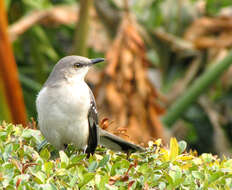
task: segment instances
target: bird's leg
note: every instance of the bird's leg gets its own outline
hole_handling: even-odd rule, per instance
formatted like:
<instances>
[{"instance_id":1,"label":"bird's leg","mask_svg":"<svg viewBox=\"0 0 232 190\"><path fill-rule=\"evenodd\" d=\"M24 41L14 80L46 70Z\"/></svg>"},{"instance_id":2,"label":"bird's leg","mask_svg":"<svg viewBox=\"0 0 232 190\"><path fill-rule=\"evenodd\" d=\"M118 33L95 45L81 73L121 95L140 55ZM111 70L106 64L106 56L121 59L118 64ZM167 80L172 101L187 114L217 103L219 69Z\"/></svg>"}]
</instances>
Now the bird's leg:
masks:
<instances>
[{"instance_id":1,"label":"bird's leg","mask_svg":"<svg viewBox=\"0 0 232 190\"><path fill-rule=\"evenodd\" d=\"M129 150L125 153L127 154L127 160L129 161L130 160L130 156L132 152L133 151Z\"/></svg>"}]
</instances>

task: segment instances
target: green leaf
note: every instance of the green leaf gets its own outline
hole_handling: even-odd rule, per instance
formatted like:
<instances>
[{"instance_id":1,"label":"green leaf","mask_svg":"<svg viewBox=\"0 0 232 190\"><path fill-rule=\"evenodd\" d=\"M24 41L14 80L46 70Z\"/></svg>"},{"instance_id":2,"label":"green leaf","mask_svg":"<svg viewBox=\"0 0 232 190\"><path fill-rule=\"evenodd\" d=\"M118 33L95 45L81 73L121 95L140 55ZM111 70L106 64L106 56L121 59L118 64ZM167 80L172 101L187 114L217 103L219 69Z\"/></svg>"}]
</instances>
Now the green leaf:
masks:
<instances>
[{"instance_id":1,"label":"green leaf","mask_svg":"<svg viewBox=\"0 0 232 190\"><path fill-rule=\"evenodd\" d=\"M46 180L46 176L43 172L39 171L36 172L32 174L36 177L35 180L36 182L40 184L44 184Z\"/></svg>"},{"instance_id":2,"label":"green leaf","mask_svg":"<svg viewBox=\"0 0 232 190\"><path fill-rule=\"evenodd\" d=\"M48 184L44 184L42 187L43 190L58 190L56 186L54 184L50 183Z\"/></svg>"},{"instance_id":3,"label":"green leaf","mask_svg":"<svg viewBox=\"0 0 232 190\"><path fill-rule=\"evenodd\" d=\"M149 163L146 163L142 164L139 168L139 172L143 173L144 174L148 173L151 169L148 164Z\"/></svg>"},{"instance_id":4,"label":"green leaf","mask_svg":"<svg viewBox=\"0 0 232 190\"><path fill-rule=\"evenodd\" d=\"M160 190L165 190L166 188L166 184L165 183L161 181L159 184L159 186L158 186Z\"/></svg>"},{"instance_id":5,"label":"green leaf","mask_svg":"<svg viewBox=\"0 0 232 190\"><path fill-rule=\"evenodd\" d=\"M216 171L218 172L213 172L212 175L209 176L208 181L209 179L209 184L214 182L220 178L220 177L224 175L224 173L220 171Z\"/></svg>"},{"instance_id":6,"label":"green leaf","mask_svg":"<svg viewBox=\"0 0 232 190\"><path fill-rule=\"evenodd\" d=\"M73 164L77 164L78 163L86 157L86 155L85 154L81 154L81 155L76 156L72 158L71 159L71 163Z\"/></svg>"},{"instance_id":7,"label":"green leaf","mask_svg":"<svg viewBox=\"0 0 232 190\"><path fill-rule=\"evenodd\" d=\"M176 139L177 138L171 138L170 143L170 152L169 159L172 161L174 161L178 155L179 149L178 143Z\"/></svg>"},{"instance_id":8,"label":"green leaf","mask_svg":"<svg viewBox=\"0 0 232 190\"><path fill-rule=\"evenodd\" d=\"M120 168L120 162L117 162L113 164L111 170L110 175L112 176L116 175L116 169L119 168Z\"/></svg>"},{"instance_id":9,"label":"green leaf","mask_svg":"<svg viewBox=\"0 0 232 190\"><path fill-rule=\"evenodd\" d=\"M7 137L7 132L0 132L0 139L3 141L5 141Z\"/></svg>"},{"instance_id":10,"label":"green leaf","mask_svg":"<svg viewBox=\"0 0 232 190\"><path fill-rule=\"evenodd\" d=\"M69 185L72 187L76 186L78 179L78 175L74 175L70 181Z\"/></svg>"},{"instance_id":11,"label":"green leaf","mask_svg":"<svg viewBox=\"0 0 232 190\"><path fill-rule=\"evenodd\" d=\"M30 129L25 129L22 134L22 138L31 138L33 135L34 130Z\"/></svg>"},{"instance_id":12,"label":"green leaf","mask_svg":"<svg viewBox=\"0 0 232 190\"><path fill-rule=\"evenodd\" d=\"M230 159L228 160L223 163L224 167L232 168L232 159Z\"/></svg>"},{"instance_id":13,"label":"green leaf","mask_svg":"<svg viewBox=\"0 0 232 190\"><path fill-rule=\"evenodd\" d=\"M193 177L200 180L204 180L204 174L200 173L202 172L196 171L192 171L192 173Z\"/></svg>"},{"instance_id":14,"label":"green leaf","mask_svg":"<svg viewBox=\"0 0 232 190\"><path fill-rule=\"evenodd\" d=\"M87 184L94 178L95 174L93 173L87 173L83 175L83 179L78 185L79 189L80 188Z\"/></svg>"},{"instance_id":15,"label":"green leaf","mask_svg":"<svg viewBox=\"0 0 232 190\"><path fill-rule=\"evenodd\" d=\"M102 167L106 165L110 158L110 156L109 155L105 155L101 160L99 163L98 167Z\"/></svg>"},{"instance_id":16,"label":"green leaf","mask_svg":"<svg viewBox=\"0 0 232 190\"><path fill-rule=\"evenodd\" d=\"M99 164L95 161L94 161L89 165L88 170L90 172L94 172L96 169L98 165Z\"/></svg>"},{"instance_id":17,"label":"green leaf","mask_svg":"<svg viewBox=\"0 0 232 190\"><path fill-rule=\"evenodd\" d=\"M203 153L201 156L204 161L204 162L209 163L214 159L212 155L212 154Z\"/></svg>"},{"instance_id":18,"label":"green leaf","mask_svg":"<svg viewBox=\"0 0 232 190\"><path fill-rule=\"evenodd\" d=\"M50 158L50 153L47 148L44 148L40 153L41 158L46 161Z\"/></svg>"},{"instance_id":19,"label":"green leaf","mask_svg":"<svg viewBox=\"0 0 232 190\"><path fill-rule=\"evenodd\" d=\"M64 151L59 151L59 153L61 161L61 166L62 168L66 168L67 167L69 163L69 159L65 153Z\"/></svg>"},{"instance_id":20,"label":"green leaf","mask_svg":"<svg viewBox=\"0 0 232 190\"><path fill-rule=\"evenodd\" d=\"M182 177L182 173L181 169L177 166L173 166L169 172L170 177L172 178L173 184L175 187L176 187L181 184L181 182L185 179L183 178Z\"/></svg>"},{"instance_id":21,"label":"green leaf","mask_svg":"<svg viewBox=\"0 0 232 190\"><path fill-rule=\"evenodd\" d=\"M183 141L179 141L178 143L179 149L179 154L183 153L186 149L187 145L187 143L186 142L182 140Z\"/></svg>"},{"instance_id":22,"label":"green leaf","mask_svg":"<svg viewBox=\"0 0 232 190\"><path fill-rule=\"evenodd\" d=\"M117 175L115 174L117 173L121 174L125 173L125 172L129 167L130 164L129 161L123 159L119 161L118 161L113 164L110 172L111 176Z\"/></svg>"},{"instance_id":23,"label":"green leaf","mask_svg":"<svg viewBox=\"0 0 232 190\"><path fill-rule=\"evenodd\" d=\"M109 180L110 177L106 175L104 176L102 176L99 184L99 189L103 189L102 190L106 189L106 184L108 184Z\"/></svg>"},{"instance_id":24,"label":"green leaf","mask_svg":"<svg viewBox=\"0 0 232 190\"><path fill-rule=\"evenodd\" d=\"M54 165L51 161L49 162L45 162L44 165L44 170L46 173L47 174L51 174L53 171Z\"/></svg>"}]
</instances>

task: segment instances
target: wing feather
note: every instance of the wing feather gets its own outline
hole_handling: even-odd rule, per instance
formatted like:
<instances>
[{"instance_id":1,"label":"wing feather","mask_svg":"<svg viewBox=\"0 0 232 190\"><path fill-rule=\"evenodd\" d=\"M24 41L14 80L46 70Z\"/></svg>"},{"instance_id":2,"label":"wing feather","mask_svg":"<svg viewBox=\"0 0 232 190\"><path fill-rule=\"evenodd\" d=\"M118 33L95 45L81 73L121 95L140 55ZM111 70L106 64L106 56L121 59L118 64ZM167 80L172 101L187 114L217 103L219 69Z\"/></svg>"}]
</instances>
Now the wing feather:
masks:
<instances>
[{"instance_id":1,"label":"wing feather","mask_svg":"<svg viewBox=\"0 0 232 190\"><path fill-rule=\"evenodd\" d=\"M85 152L86 152L88 156L94 153L99 141L99 131L98 120L98 116L97 112L95 99L91 90L89 89L91 99L90 106L88 114L89 133L88 144Z\"/></svg>"}]
</instances>

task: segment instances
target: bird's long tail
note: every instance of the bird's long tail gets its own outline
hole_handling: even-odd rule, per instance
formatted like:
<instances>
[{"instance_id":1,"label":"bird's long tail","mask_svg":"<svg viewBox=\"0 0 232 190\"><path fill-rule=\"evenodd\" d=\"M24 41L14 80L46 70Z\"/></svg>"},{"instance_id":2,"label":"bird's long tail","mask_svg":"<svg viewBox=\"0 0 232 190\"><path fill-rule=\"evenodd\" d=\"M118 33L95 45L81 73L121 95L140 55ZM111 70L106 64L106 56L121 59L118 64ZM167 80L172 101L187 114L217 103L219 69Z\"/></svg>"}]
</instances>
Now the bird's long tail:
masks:
<instances>
[{"instance_id":1,"label":"bird's long tail","mask_svg":"<svg viewBox=\"0 0 232 190\"><path fill-rule=\"evenodd\" d=\"M112 150L117 151L129 152L130 151L145 151L145 149L144 148L140 146L129 142L124 140L121 138L106 131L102 129L100 129L100 144Z\"/></svg>"}]
</instances>

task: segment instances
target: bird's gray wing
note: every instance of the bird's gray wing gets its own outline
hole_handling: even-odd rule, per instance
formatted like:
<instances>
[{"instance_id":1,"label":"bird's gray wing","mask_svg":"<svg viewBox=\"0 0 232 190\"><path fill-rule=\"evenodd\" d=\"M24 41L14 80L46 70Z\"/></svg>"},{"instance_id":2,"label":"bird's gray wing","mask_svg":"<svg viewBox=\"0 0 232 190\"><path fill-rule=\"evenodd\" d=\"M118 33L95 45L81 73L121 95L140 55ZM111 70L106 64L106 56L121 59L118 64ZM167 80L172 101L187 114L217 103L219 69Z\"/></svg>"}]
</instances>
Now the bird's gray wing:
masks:
<instances>
[{"instance_id":1,"label":"bird's gray wing","mask_svg":"<svg viewBox=\"0 0 232 190\"><path fill-rule=\"evenodd\" d=\"M98 116L97 112L95 99L93 94L91 90L89 89L90 96L91 98L90 102L90 106L88 114L89 133L88 143L87 147L85 151L87 153L88 157L89 155L94 153L99 141L99 131L98 120Z\"/></svg>"}]
</instances>

